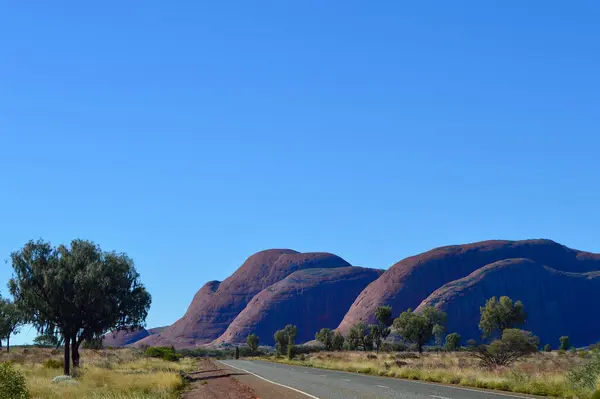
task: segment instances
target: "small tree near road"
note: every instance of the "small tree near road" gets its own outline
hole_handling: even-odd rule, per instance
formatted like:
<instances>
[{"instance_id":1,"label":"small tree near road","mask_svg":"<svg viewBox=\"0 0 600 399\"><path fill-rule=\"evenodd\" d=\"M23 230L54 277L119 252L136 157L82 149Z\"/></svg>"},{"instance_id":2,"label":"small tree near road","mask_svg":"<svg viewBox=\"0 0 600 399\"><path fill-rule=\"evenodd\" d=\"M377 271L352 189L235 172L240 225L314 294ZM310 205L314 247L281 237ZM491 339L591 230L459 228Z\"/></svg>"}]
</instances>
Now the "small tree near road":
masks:
<instances>
[{"instance_id":1,"label":"small tree near road","mask_svg":"<svg viewBox=\"0 0 600 399\"><path fill-rule=\"evenodd\" d=\"M369 326L370 336L372 337L373 343L376 349L377 353L379 353L383 340L387 338L391 332L390 326L391 326L393 322L392 315L392 306L381 306L376 309L375 316L377 323Z\"/></svg>"},{"instance_id":2,"label":"small tree near road","mask_svg":"<svg viewBox=\"0 0 600 399\"><path fill-rule=\"evenodd\" d=\"M434 327L437 325L444 325L447 317L445 313L431 306L425 306L420 314L415 313L410 309L404 312L397 318L393 321L393 327L406 341L414 343L417 347L419 353L422 353L424 345L432 339Z\"/></svg>"},{"instance_id":3,"label":"small tree near road","mask_svg":"<svg viewBox=\"0 0 600 399\"><path fill-rule=\"evenodd\" d=\"M327 351L331 351L333 348L333 340L334 334L330 329L326 328L322 328L320 331L315 334L315 339L320 342L324 346Z\"/></svg>"},{"instance_id":4,"label":"small tree near road","mask_svg":"<svg viewBox=\"0 0 600 399\"><path fill-rule=\"evenodd\" d=\"M297 330L296 326L292 325L286 325L283 330L279 330L274 334L274 338L276 345L276 350L278 355L283 355L287 353L288 355L293 354L293 348L290 348L290 344L293 347Z\"/></svg>"},{"instance_id":5,"label":"small tree near road","mask_svg":"<svg viewBox=\"0 0 600 399\"><path fill-rule=\"evenodd\" d=\"M461 336L457 333L451 333L446 336L445 345L445 349L450 352L452 352L457 351L460 347Z\"/></svg>"},{"instance_id":6,"label":"small tree near road","mask_svg":"<svg viewBox=\"0 0 600 399\"><path fill-rule=\"evenodd\" d=\"M482 332L483 338L488 338L497 334L501 336L503 331L510 328L513 329L520 326L526 322L527 316L521 301L517 301L513 303L512 299L506 296L502 296L498 300L495 296L486 301L485 307L480 307L480 311L481 317L479 327Z\"/></svg>"},{"instance_id":7,"label":"small tree near road","mask_svg":"<svg viewBox=\"0 0 600 399\"><path fill-rule=\"evenodd\" d=\"M92 242L83 240L73 240L70 247L63 245L54 248L49 242L39 241L29 241L23 248L11 254L14 273L9 285L11 293L29 321L35 326L40 334L56 328L64 339L64 375L70 374L70 359L77 368L80 362L79 347L83 341L101 336L110 330L143 326L151 303L150 295L141 283L133 262L125 253L105 252Z\"/></svg>"},{"instance_id":8,"label":"small tree near road","mask_svg":"<svg viewBox=\"0 0 600 399\"><path fill-rule=\"evenodd\" d=\"M259 343L259 337L255 334L251 334L247 337L246 342L252 353L256 353L258 349Z\"/></svg>"},{"instance_id":9,"label":"small tree near road","mask_svg":"<svg viewBox=\"0 0 600 399\"><path fill-rule=\"evenodd\" d=\"M528 355L538 352L539 338L535 336L530 332L517 329L505 329L500 339L495 340L488 345L482 345L472 349L472 353L476 358L480 359L485 366L490 367L508 366L517 360Z\"/></svg>"}]
</instances>

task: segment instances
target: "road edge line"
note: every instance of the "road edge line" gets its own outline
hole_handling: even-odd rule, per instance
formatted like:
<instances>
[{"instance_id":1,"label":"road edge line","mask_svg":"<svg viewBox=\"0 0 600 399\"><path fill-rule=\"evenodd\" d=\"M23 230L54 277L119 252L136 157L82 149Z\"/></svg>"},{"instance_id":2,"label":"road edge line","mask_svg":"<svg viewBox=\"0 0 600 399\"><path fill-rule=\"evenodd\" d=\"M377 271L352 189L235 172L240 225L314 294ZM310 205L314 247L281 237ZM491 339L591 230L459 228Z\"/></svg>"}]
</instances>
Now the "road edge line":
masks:
<instances>
[{"instance_id":1,"label":"road edge line","mask_svg":"<svg viewBox=\"0 0 600 399\"><path fill-rule=\"evenodd\" d=\"M268 382L272 384L286 388L301 394L305 395L310 398L315 399L321 399L317 397L305 392L292 387L275 382L267 379L263 377L244 369L234 366L223 361L218 360L218 362L219 362L227 366L247 373Z\"/></svg>"}]
</instances>

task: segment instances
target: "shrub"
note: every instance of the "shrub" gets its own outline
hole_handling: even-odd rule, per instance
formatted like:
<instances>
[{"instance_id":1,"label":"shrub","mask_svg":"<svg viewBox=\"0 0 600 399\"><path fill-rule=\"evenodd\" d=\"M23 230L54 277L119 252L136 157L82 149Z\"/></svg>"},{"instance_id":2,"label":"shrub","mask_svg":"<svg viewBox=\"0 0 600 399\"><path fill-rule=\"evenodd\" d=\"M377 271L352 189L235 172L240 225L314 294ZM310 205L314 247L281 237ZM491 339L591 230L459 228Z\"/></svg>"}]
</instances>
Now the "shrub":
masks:
<instances>
[{"instance_id":1,"label":"shrub","mask_svg":"<svg viewBox=\"0 0 600 399\"><path fill-rule=\"evenodd\" d=\"M517 329L505 329L500 339L494 340L490 345L482 345L476 348L472 349L473 356L481 360L484 365L490 367L508 366L518 359L538 351L539 339L530 332Z\"/></svg>"},{"instance_id":2,"label":"shrub","mask_svg":"<svg viewBox=\"0 0 600 399\"><path fill-rule=\"evenodd\" d=\"M26 399L30 398L26 383L25 377L9 363L0 363L0 398L21 399Z\"/></svg>"},{"instance_id":3,"label":"shrub","mask_svg":"<svg viewBox=\"0 0 600 399\"><path fill-rule=\"evenodd\" d=\"M570 344L570 340L568 336L562 336L559 338L560 344L560 350L561 350L565 351L569 349L571 345Z\"/></svg>"},{"instance_id":4,"label":"shrub","mask_svg":"<svg viewBox=\"0 0 600 399\"><path fill-rule=\"evenodd\" d=\"M451 333L446 336L445 345L446 350L451 351L455 351L459 349L460 345L461 336L457 333Z\"/></svg>"},{"instance_id":5,"label":"shrub","mask_svg":"<svg viewBox=\"0 0 600 399\"><path fill-rule=\"evenodd\" d=\"M591 399L600 399L600 390L596 390L594 394L592 394Z\"/></svg>"},{"instance_id":6,"label":"shrub","mask_svg":"<svg viewBox=\"0 0 600 399\"><path fill-rule=\"evenodd\" d=\"M544 351L547 352L551 352L552 350L552 349L550 344L546 344L544 347Z\"/></svg>"},{"instance_id":7,"label":"shrub","mask_svg":"<svg viewBox=\"0 0 600 399\"><path fill-rule=\"evenodd\" d=\"M45 361L43 363L44 368L51 369L62 369L64 365L63 361L61 361L54 359L50 358L52 359L48 359Z\"/></svg>"},{"instance_id":8,"label":"shrub","mask_svg":"<svg viewBox=\"0 0 600 399\"><path fill-rule=\"evenodd\" d=\"M149 347L144 352L146 356L154 358L159 358L168 361L178 361L179 357L175 351L174 347Z\"/></svg>"},{"instance_id":9,"label":"shrub","mask_svg":"<svg viewBox=\"0 0 600 399\"><path fill-rule=\"evenodd\" d=\"M575 391L591 392L596 389L596 383L600 377L600 355L595 355L590 361L583 365L570 371L567 378L570 385Z\"/></svg>"}]
</instances>

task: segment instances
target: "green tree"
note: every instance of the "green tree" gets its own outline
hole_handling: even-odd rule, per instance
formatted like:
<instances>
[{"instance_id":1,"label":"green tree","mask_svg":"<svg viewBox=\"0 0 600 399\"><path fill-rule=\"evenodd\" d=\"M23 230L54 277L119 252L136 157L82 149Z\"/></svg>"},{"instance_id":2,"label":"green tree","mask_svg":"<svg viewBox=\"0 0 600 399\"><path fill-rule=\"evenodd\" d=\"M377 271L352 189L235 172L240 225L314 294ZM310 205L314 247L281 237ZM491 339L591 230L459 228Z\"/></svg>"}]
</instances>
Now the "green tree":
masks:
<instances>
[{"instance_id":1,"label":"green tree","mask_svg":"<svg viewBox=\"0 0 600 399\"><path fill-rule=\"evenodd\" d=\"M276 350L278 355L283 355L290 352L289 344L294 345L295 338L297 331L296 326L292 325L286 325L283 330L279 330L274 334L274 338L276 345Z\"/></svg>"},{"instance_id":2,"label":"green tree","mask_svg":"<svg viewBox=\"0 0 600 399\"><path fill-rule=\"evenodd\" d=\"M235 347L235 352L234 357L236 360L239 359L240 355L240 351L238 346Z\"/></svg>"},{"instance_id":3,"label":"green tree","mask_svg":"<svg viewBox=\"0 0 600 399\"><path fill-rule=\"evenodd\" d=\"M390 326L392 325L392 306L381 306L376 309L375 316L377 323L369 326L370 336L372 337L373 343L376 349L377 353L379 353L383 340L387 338L391 332Z\"/></svg>"},{"instance_id":4,"label":"green tree","mask_svg":"<svg viewBox=\"0 0 600 399\"><path fill-rule=\"evenodd\" d=\"M344 336L338 331L336 331L333 336L332 343L332 349L335 350L342 350L344 346L345 340Z\"/></svg>"},{"instance_id":5,"label":"green tree","mask_svg":"<svg viewBox=\"0 0 600 399\"><path fill-rule=\"evenodd\" d=\"M567 350L571 347L570 340L571 339L567 336L562 336L559 338L560 346L560 350L566 351Z\"/></svg>"},{"instance_id":6,"label":"green tree","mask_svg":"<svg viewBox=\"0 0 600 399\"><path fill-rule=\"evenodd\" d=\"M435 343L438 347L442 345L444 338L445 328L441 324L437 324L433 327L432 332L432 334L434 338Z\"/></svg>"},{"instance_id":7,"label":"green tree","mask_svg":"<svg viewBox=\"0 0 600 399\"><path fill-rule=\"evenodd\" d=\"M6 351L9 352L10 348L10 339L11 335L18 334L22 326L26 324L27 321L25 316L21 309L13 302L7 299L0 299L0 339L4 338L6 341Z\"/></svg>"},{"instance_id":8,"label":"green tree","mask_svg":"<svg viewBox=\"0 0 600 399\"><path fill-rule=\"evenodd\" d=\"M361 348L365 351L369 350L369 347L372 347L373 343L372 337L367 333L367 328L364 323L360 322L353 325L350 330L348 334L347 339L348 345L351 350L355 350Z\"/></svg>"},{"instance_id":9,"label":"green tree","mask_svg":"<svg viewBox=\"0 0 600 399\"><path fill-rule=\"evenodd\" d=\"M393 323L394 328L403 339L416 345L419 353L422 353L424 345L432 339L434 327L438 325L444 326L447 317L445 313L432 306L425 306L420 314L414 313L409 309L401 314L400 317L396 318Z\"/></svg>"},{"instance_id":10,"label":"green tree","mask_svg":"<svg viewBox=\"0 0 600 399\"><path fill-rule=\"evenodd\" d=\"M502 334L501 338L493 341L488 345L481 345L473 349L472 352L475 357L481 360L484 365L488 367L494 367L507 366L511 364L515 361L523 357L538 352L539 338L535 336L530 332L517 329L505 329Z\"/></svg>"},{"instance_id":11,"label":"green tree","mask_svg":"<svg viewBox=\"0 0 600 399\"><path fill-rule=\"evenodd\" d=\"M451 333L446 336L445 345L446 350L451 351L449 352L457 351L460 347L461 336L457 333Z\"/></svg>"},{"instance_id":12,"label":"green tree","mask_svg":"<svg viewBox=\"0 0 600 399\"><path fill-rule=\"evenodd\" d=\"M259 337L255 334L250 334L247 338L246 342L252 353L256 353L258 349L259 343Z\"/></svg>"},{"instance_id":13,"label":"green tree","mask_svg":"<svg viewBox=\"0 0 600 399\"><path fill-rule=\"evenodd\" d=\"M330 329L326 328L322 328L320 331L315 334L315 339L324 345L325 349L329 351L333 350L333 340L334 334Z\"/></svg>"},{"instance_id":14,"label":"green tree","mask_svg":"<svg viewBox=\"0 0 600 399\"><path fill-rule=\"evenodd\" d=\"M59 345L59 341L57 337L55 335L49 334L42 334L33 339L33 343L35 346L42 347L56 347Z\"/></svg>"},{"instance_id":15,"label":"green tree","mask_svg":"<svg viewBox=\"0 0 600 399\"><path fill-rule=\"evenodd\" d=\"M79 347L84 340L101 336L110 330L143 326L151 303L151 297L142 284L133 262L125 253L105 252L92 242L83 240L73 240L70 247L63 245L52 247L50 243L41 240L28 242L22 249L11 254L14 273L9 283L9 288L17 303L40 333L44 333L53 328L57 329L64 339L64 373L68 375L70 371L70 356L74 367L79 367Z\"/></svg>"},{"instance_id":16,"label":"green tree","mask_svg":"<svg viewBox=\"0 0 600 399\"><path fill-rule=\"evenodd\" d=\"M547 352L551 352L552 350L552 349L550 344L546 344L544 347L544 351Z\"/></svg>"},{"instance_id":17,"label":"green tree","mask_svg":"<svg viewBox=\"0 0 600 399\"><path fill-rule=\"evenodd\" d=\"M501 335L504 330L510 328L515 328L525 323L527 318L527 314L521 301L517 301L513 303L512 299L506 296L502 296L499 300L494 296L486 301L485 307L480 307L481 317L479 327L482 332L483 338L489 338L496 334Z\"/></svg>"},{"instance_id":18,"label":"green tree","mask_svg":"<svg viewBox=\"0 0 600 399\"><path fill-rule=\"evenodd\" d=\"M287 353L289 361L290 360L292 360L294 356L294 352L295 348L294 346L295 342L295 338L297 334L297 327L294 325L289 325L285 327L289 330L287 332L288 340Z\"/></svg>"}]
</instances>

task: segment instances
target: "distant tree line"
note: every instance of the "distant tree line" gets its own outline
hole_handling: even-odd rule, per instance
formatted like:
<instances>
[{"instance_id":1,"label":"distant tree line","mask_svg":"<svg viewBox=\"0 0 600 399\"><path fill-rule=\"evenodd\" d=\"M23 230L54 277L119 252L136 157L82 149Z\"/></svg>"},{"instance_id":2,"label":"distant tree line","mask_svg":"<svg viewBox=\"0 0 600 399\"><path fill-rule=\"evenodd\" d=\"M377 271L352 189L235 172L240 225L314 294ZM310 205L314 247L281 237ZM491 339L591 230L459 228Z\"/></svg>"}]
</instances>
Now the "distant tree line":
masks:
<instances>
[{"instance_id":1,"label":"distant tree line","mask_svg":"<svg viewBox=\"0 0 600 399\"><path fill-rule=\"evenodd\" d=\"M324 327L315 334L315 339L320 342L325 350L331 351L348 350L379 351L383 348L394 350L394 344L385 341L393 331L406 344L412 345L420 354L426 345L432 343L439 349L448 351L467 350L485 365L490 367L505 366L524 356L538 351L539 339L533 333L519 329L528 319L522 301L514 301L506 296L489 298L481 308L479 326L483 343L470 339L464 348L461 342L462 337L456 332L446 334L447 314L432 306L424 306L416 313L411 308L401 313L397 318L392 318L392 306L381 306L377 308L374 315L375 323L366 325L362 321L352 325L345 337L339 332ZM294 356L294 342L297 332L297 326L288 325L274 334L275 347L278 355L286 355L291 360ZM247 342L253 353L258 346L258 337L253 334L248 337ZM569 337L560 337L560 350L566 350L571 347ZM551 347L548 343L543 350L552 351Z\"/></svg>"}]
</instances>

